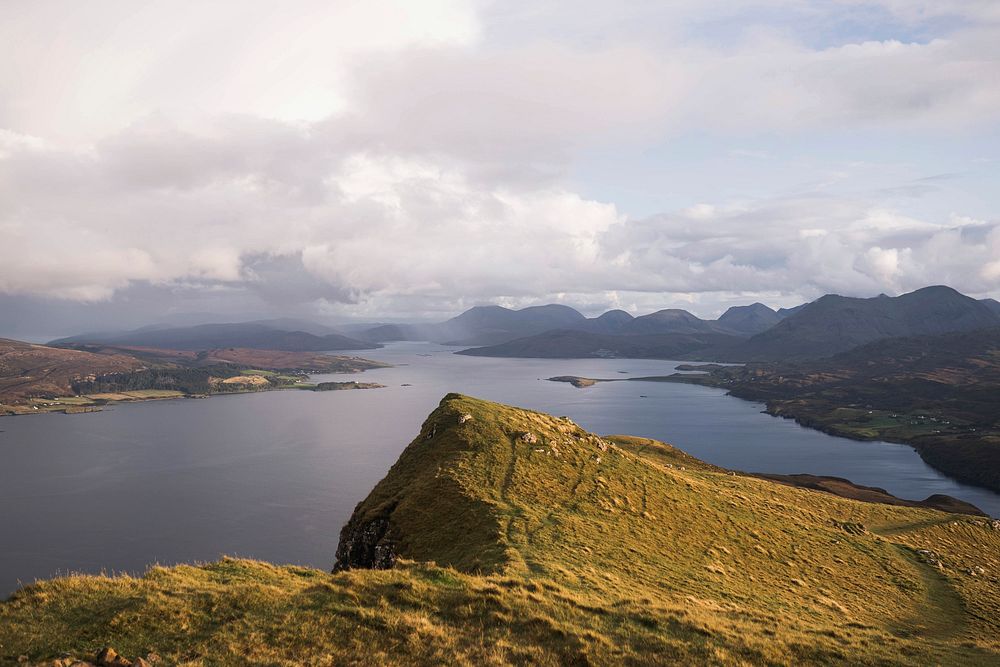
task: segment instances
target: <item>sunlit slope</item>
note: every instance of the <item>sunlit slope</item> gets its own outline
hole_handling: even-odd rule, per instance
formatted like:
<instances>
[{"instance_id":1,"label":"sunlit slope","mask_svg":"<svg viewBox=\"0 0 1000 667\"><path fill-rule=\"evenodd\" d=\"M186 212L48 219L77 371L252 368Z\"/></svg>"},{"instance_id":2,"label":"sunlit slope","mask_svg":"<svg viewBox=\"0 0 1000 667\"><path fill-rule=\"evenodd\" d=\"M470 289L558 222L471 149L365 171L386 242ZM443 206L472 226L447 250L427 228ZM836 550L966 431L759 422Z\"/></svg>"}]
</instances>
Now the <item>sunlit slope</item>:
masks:
<instances>
[{"instance_id":1,"label":"sunlit slope","mask_svg":"<svg viewBox=\"0 0 1000 667\"><path fill-rule=\"evenodd\" d=\"M598 438L564 419L453 395L446 398L396 465L359 508L345 532L340 555L343 565L345 544L381 522L388 526L380 544L407 558L433 561L467 571L503 572L554 579L605 600L637 592L651 601L732 604L753 633L779 632L785 638L825 631L846 642L862 641L865 628L910 635L914 643L940 640L943 626L953 636L989 638L996 627L990 615L979 618L955 611L974 605L1000 606L997 574L1000 532L989 522L922 510L861 503L819 493L794 489L712 468L670 447L635 438ZM934 549L947 564L944 573L921 562L920 548Z\"/></svg>"},{"instance_id":2,"label":"sunlit slope","mask_svg":"<svg viewBox=\"0 0 1000 667\"><path fill-rule=\"evenodd\" d=\"M1000 664L1000 529L985 519L855 501L735 474L702 463L667 445L637 438L598 438L565 419L449 394L384 479L359 506L342 536L337 565L395 565L389 570L352 569L335 574L242 561L154 570L142 579L71 578L34 585L0 607L0 658L23 653L35 659L112 645L127 656L149 650L194 664L237 664L246 659L269 664L415 663L433 661L473 664L535 661L543 664L649 662L788 664L807 662L863 664Z\"/></svg>"}]
</instances>

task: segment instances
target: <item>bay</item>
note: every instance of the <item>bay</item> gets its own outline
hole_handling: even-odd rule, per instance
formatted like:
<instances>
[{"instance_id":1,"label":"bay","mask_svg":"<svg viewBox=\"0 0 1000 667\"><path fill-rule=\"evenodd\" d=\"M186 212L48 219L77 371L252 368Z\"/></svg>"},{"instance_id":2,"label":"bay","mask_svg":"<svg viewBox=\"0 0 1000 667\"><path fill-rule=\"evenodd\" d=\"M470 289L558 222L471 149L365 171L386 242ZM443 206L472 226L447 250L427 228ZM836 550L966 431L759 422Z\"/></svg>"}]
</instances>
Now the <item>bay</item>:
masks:
<instances>
[{"instance_id":1,"label":"bay","mask_svg":"<svg viewBox=\"0 0 1000 667\"><path fill-rule=\"evenodd\" d=\"M611 359L552 360L498 359L454 355L455 348L419 343L399 343L362 354L395 365L357 375L315 375L314 381L364 380L388 385L383 389L328 392L282 391L117 405L98 413L0 418L0 596L36 579L72 572L141 573L148 565L215 560L223 554L331 568L341 526L415 435L426 415L451 391L570 417L585 429L604 434L628 434L661 439L713 464L747 471L840 476L914 500L941 492L972 503L994 516L1000 515L1000 495L953 481L925 464L909 446L878 442L860 442L834 437L761 413L762 405L726 396L723 390L678 384L643 382L603 383L584 389L544 380L557 374L607 378L671 374L678 362Z\"/></svg>"}]
</instances>

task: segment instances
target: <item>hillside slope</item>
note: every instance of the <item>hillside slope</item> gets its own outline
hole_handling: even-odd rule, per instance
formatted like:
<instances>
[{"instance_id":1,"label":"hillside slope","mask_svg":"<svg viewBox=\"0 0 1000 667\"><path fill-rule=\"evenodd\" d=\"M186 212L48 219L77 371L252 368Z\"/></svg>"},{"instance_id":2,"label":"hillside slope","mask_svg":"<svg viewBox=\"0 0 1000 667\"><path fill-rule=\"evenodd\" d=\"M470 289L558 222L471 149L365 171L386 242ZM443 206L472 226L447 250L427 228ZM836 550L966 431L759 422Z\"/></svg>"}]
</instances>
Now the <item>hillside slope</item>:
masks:
<instances>
[{"instance_id":1,"label":"hillside slope","mask_svg":"<svg viewBox=\"0 0 1000 667\"><path fill-rule=\"evenodd\" d=\"M204 350L184 350L84 344L68 349L0 339L0 416L54 412L76 413L97 411L110 402L148 400L294 387L313 388L305 382L307 373L329 373L360 372L389 365L357 357L294 351L231 348Z\"/></svg>"},{"instance_id":2,"label":"hillside slope","mask_svg":"<svg viewBox=\"0 0 1000 667\"><path fill-rule=\"evenodd\" d=\"M596 318L587 318L572 308L555 304L512 310L498 306L480 306L472 308L445 322L434 324L391 324L375 326L360 333L361 338L375 342L403 340L422 340L468 346L491 346L550 332L570 330L598 335L635 335L678 334L691 335L722 334L743 337L761 332L781 319L776 312L759 303L748 306L730 308L720 320L704 320L683 309L665 309L637 317L621 310L610 310Z\"/></svg>"},{"instance_id":3,"label":"hillside slope","mask_svg":"<svg viewBox=\"0 0 1000 667\"><path fill-rule=\"evenodd\" d=\"M461 345L492 345L553 329L572 328L587 321L585 317L573 308L556 304L550 304L514 310L498 306L476 306L444 322L432 324L396 324L380 325L359 333L363 339L378 342L406 340L432 341L439 343Z\"/></svg>"},{"instance_id":4,"label":"hillside slope","mask_svg":"<svg viewBox=\"0 0 1000 667\"><path fill-rule=\"evenodd\" d=\"M48 344L58 346L75 346L83 344L96 344L180 350L198 350L228 348L246 348L266 350L301 351L332 351L377 348L378 344L360 340L337 334L316 335L302 331L293 331L277 329L270 325L257 322L209 324L186 327L165 327L145 328L121 334L87 334L54 340Z\"/></svg>"},{"instance_id":5,"label":"hillside slope","mask_svg":"<svg viewBox=\"0 0 1000 667\"><path fill-rule=\"evenodd\" d=\"M73 394L72 385L78 379L102 374L131 372L143 368L145 364L140 360L126 354L96 354L84 351L62 349L0 338L0 404L21 402L31 397L65 396Z\"/></svg>"},{"instance_id":6,"label":"hillside slope","mask_svg":"<svg viewBox=\"0 0 1000 667\"><path fill-rule=\"evenodd\" d=\"M41 661L65 652L82 657L110 644L129 657L155 651L168 661L186 664L613 664L997 664L1000 655L1000 523L928 510L854 501L720 470L664 444L640 438L602 438L585 432L568 420L449 394L343 530L335 573L234 560L198 567L154 568L142 578L74 577L31 585L0 606L0 661L19 655ZM366 565L393 566L383 570L355 569Z\"/></svg>"},{"instance_id":7,"label":"hillside slope","mask_svg":"<svg viewBox=\"0 0 1000 667\"><path fill-rule=\"evenodd\" d=\"M783 319L783 315L761 303L757 302L751 305L730 307L717 321L718 325L732 332L752 335L765 331L774 326Z\"/></svg>"},{"instance_id":8,"label":"hillside slope","mask_svg":"<svg viewBox=\"0 0 1000 667\"><path fill-rule=\"evenodd\" d=\"M707 375L677 375L659 380L705 384L723 388L739 398L766 402L768 412L796 419L800 423L838 435L857 439L886 440L911 444L929 464L958 479L1000 492L1000 342L1000 327L948 334L879 340L826 359L780 364L753 364L746 366L717 366L706 369Z\"/></svg>"},{"instance_id":9,"label":"hillside slope","mask_svg":"<svg viewBox=\"0 0 1000 667\"><path fill-rule=\"evenodd\" d=\"M886 338L943 334L1000 326L1000 314L984 303L966 296L946 286L931 286L896 297L881 296L867 299L827 295L797 310L771 328L729 348L720 348L714 356L721 361L780 361L827 357L867 343Z\"/></svg>"}]
</instances>

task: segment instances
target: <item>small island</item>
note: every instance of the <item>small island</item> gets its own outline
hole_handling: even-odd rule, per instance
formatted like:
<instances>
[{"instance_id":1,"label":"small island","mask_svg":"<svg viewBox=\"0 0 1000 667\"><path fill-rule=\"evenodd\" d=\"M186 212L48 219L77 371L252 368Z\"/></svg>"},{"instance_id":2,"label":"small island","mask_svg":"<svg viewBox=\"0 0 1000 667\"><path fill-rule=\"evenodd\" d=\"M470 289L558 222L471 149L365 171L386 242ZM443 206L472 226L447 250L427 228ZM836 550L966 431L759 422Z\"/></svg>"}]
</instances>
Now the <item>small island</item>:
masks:
<instances>
[{"instance_id":1,"label":"small island","mask_svg":"<svg viewBox=\"0 0 1000 667\"><path fill-rule=\"evenodd\" d=\"M584 388L592 386L599 382L605 380L601 380L576 376L554 376L556 377L547 378L547 381L568 383L578 388Z\"/></svg>"},{"instance_id":2,"label":"small island","mask_svg":"<svg viewBox=\"0 0 1000 667\"><path fill-rule=\"evenodd\" d=\"M346 382L322 382L312 386L305 385L299 388L314 391L335 391L346 390L369 389L385 388L386 385L375 383L366 383L354 381Z\"/></svg>"},{"instance_id":3,"label":"small island","mask_svg":"<svg viewBox=\"0 0 1000 667\"><path fill-rule=\"evenodd\" d=\"M590 378L578 376L558 376L547 378L547 381L568 383L577 388L589 388L599 383L614 382L678 382L690 384L709 384L709 382L698 382L699 377L709 378L709 373L675 373L668 376L653 376L618 378Z\"/></svg>"}]
</instances>

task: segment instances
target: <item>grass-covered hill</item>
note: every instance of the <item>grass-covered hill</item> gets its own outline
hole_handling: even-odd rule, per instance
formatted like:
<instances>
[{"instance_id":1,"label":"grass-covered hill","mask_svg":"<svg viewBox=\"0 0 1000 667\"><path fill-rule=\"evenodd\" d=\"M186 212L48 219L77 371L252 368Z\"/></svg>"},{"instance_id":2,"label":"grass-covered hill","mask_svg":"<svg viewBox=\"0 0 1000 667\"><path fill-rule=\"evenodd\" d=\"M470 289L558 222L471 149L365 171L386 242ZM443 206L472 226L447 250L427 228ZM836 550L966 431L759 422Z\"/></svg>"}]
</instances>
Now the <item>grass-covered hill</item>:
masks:
<instances>
[{"instance_id":1,"label":"grass-covered hill","mask_svg":"<svg viewBox=\"0 0 1000 667\"><path fill-rule=\"evenodd\" d=\"M99 334L84 334L50 341L49 345L66 347L89 344L141 347L176 350L200 350L224 348L244 348L304 352L370 349L381 346L335 333L318 335L304 331L280 329L276 326L284 323L280 320L269 322L257 322L207 324L185 327L147 327L123 333Z\"/></svg>"},{"instance_id":2,"label":"grass-covered hill","mask_svg":"<svg viewBox=\"0 0 1000 667\"><path fill-rule=\"evenodd\" d=\"M141 370L145 365L142 361L125 353L97 354L85 351L63 349L0 338L0 404L8 402L22 402L35 396L46 395L71 395L73 383L82 377L113 373L126 373Z\"/></svg>"},{"instance_id":3,"label":"grass-covered hill","mask_svg":"<svg viewBox=\"0 0 1000 667\"><path fill-rule=\"evenodd\" d=\"M776 312L760 304L729 309L719 320L702 320L683 310L667 309L634 319L620 311L609 312L609 322L603 317L508 340L501 344L475 343L485 346L465 351L461 354L495 357L558 358L611 357L677 359L740 362L782 362L825 358L876 341L901 337L928 336L1000 327L1000 311L988 300L978 301L945 286L930 286L896 297L855 298L829 294L803 306Z\"/></svg>"},{"instance_id":4,"label":"grass-covered hill","mask_svg":"<svg viewBox=\"0 0 1000 667\"><path fill-rule=\"evenodd\" d=\"M342 533L335 573L231 559L205 566L156 567L140 578L71 577L30 585L0 605L0 660L88 656L108 644L130 658L156 652L165 662L196 665L480 664L1000 664L1000 522L930 510L855 501L730 472L703 463L667 445L640 438L594 436L565 419L455 395L446 396L386 476L360 505Z\"/></svg>"},{"instance_id":5,"label":"grass-covered hill","mask_svg":"<svg viewBox=\"0 0 1000 667\"><path fill-rule=\"evenodd\" d=\"M84 344L71 349L0 339L0 416L49 412L88 412L114 401L146 400L292 387L315 388L304 383L307 373L336 373L359 372L389 365L358 357L311 352L238 348L187 350Z\"/></svg>"}]
</instances>

